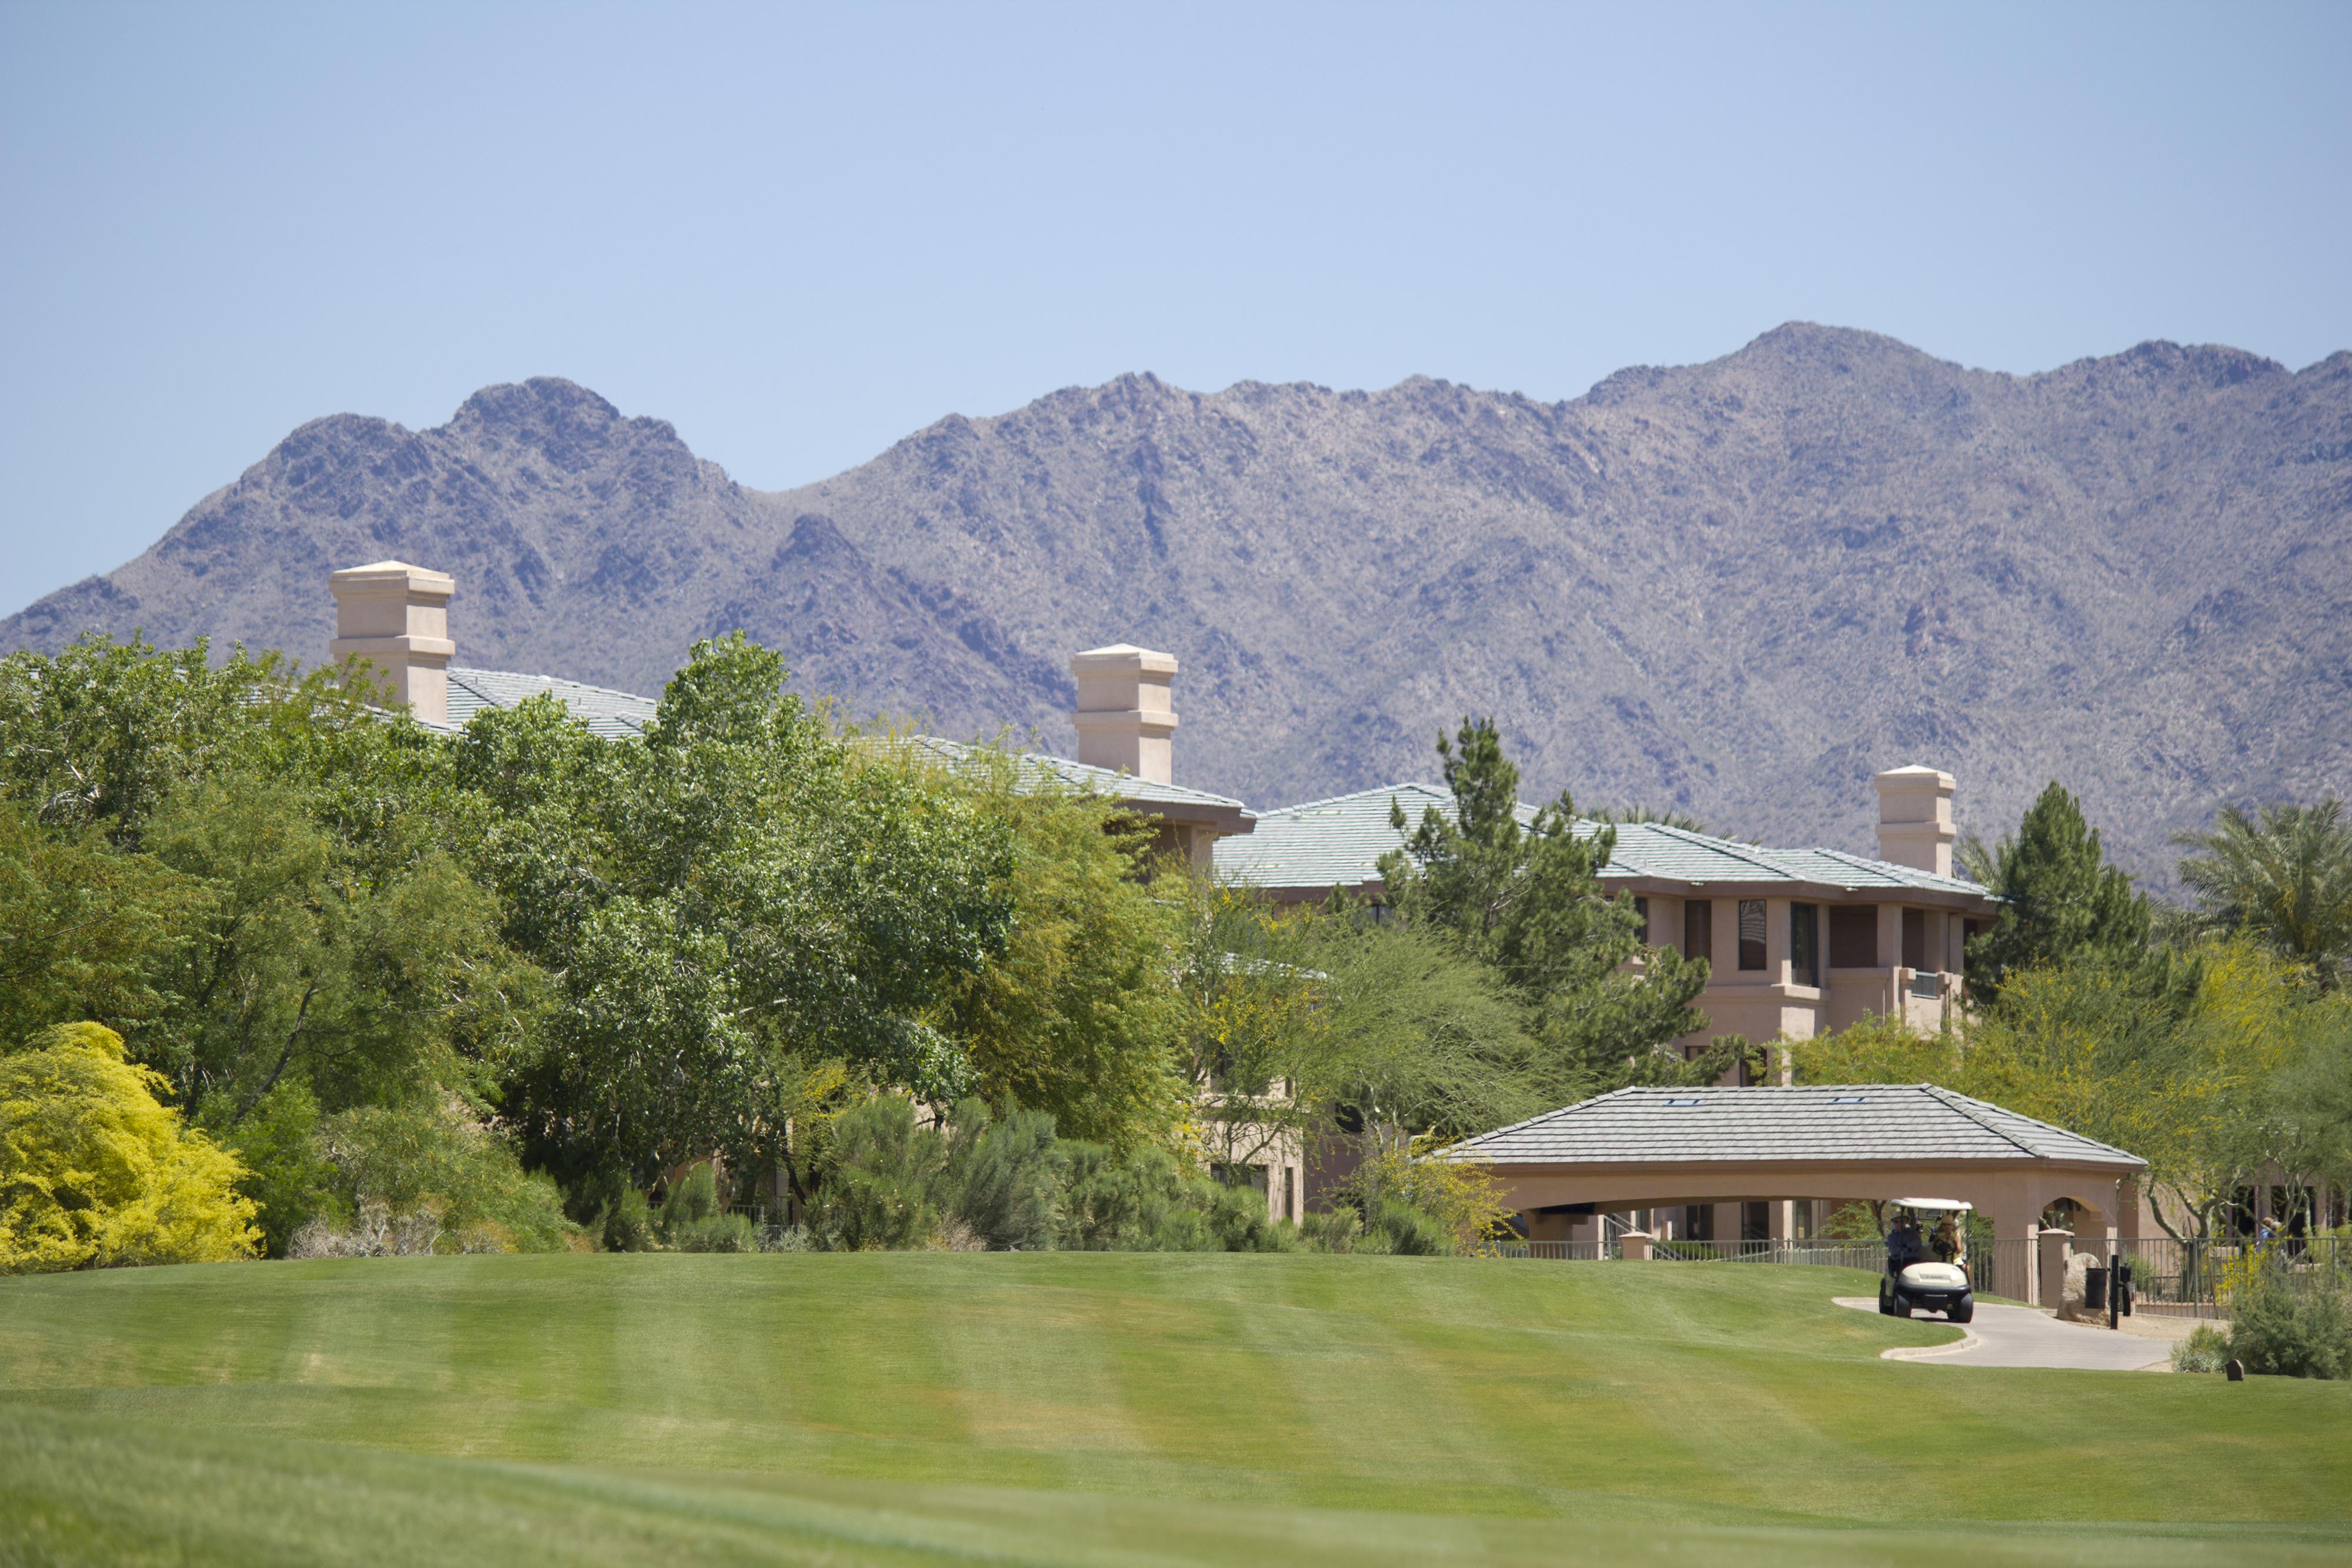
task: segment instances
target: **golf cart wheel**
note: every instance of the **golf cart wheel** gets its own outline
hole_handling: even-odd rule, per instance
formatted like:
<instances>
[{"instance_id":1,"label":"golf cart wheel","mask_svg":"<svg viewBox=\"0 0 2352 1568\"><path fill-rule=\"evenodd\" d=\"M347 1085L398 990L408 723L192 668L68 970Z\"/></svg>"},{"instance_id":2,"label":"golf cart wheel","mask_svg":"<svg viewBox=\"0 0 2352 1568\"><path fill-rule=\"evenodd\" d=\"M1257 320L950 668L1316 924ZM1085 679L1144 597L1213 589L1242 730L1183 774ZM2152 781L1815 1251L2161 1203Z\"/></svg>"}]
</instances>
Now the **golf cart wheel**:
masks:
<instances>
[{"instance_id":1,"label":"golf cart wheel","mask_svg":"<svg viewBox=\"0 0 2352 1568\"><path fill-rule=\"evenodd\" d=\"M1948 1321L1964 1325L1972 1320L1973 1311L1973 1296L1964 1296L1948 1310Z\"/></svg>"},{"instance_id":2,"label":"golf cart wheel","mask_svg":"<svg viewBox=\"0 0 2352 1568\"><path fill-rule=\"evenodd\" d=\"M1913 1304L1903 1291L1897 1290L1893 1292L1891 1311L1892 1314L1907 1320L1913 1316Z\"/></svg>"},{"instance_id":3,"label":"golf cart wheel","mask_svg":"<svg viewBox=\"0 0 2352 1568\"><path fill-rule=\"evenodd\" d=\"M1883 1315L1894 1315L1895 1311L1890 1286L1882 1280L1878 1293L1878 1311Z\"/></svg>"}]
</instances>

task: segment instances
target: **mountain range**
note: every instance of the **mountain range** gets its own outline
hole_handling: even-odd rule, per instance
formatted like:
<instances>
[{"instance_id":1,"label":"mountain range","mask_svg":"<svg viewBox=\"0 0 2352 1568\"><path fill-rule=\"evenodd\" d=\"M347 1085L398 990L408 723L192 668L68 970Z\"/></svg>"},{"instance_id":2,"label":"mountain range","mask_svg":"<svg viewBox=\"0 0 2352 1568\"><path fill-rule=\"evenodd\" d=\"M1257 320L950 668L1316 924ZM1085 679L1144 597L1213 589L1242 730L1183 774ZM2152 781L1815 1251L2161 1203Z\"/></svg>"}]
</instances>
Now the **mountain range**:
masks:
<instances>
[{"instance_id":1,"label":"mountain range","mask_svg":"<svg viewBox=\"0 0 2352 1568\"><path fill-rule=\"evenodd\" d=\"M1965 369L1873 333L1793 322L1707 364L1624 369L1572 401L1547 402L1416 377L1379 392L1251 382L1202 394L1140 374L1052 394L999 417L947 416L846 474L783 493L743 488L656 421L558 378L487 388L431 431L346 413L306 423L121 569L57 591L0 622L0 648L56 649L89 629L177 644L202 634L324 657L333 568L394 557L455 574L457 661L655 693L696 639L739 627L788 654L800 689L961 736L1013 732L1068 750L1071 652L1126 641L1178 654L1177 779L1268 807L1435 773L1433 737L1470 713L1496 716L1533 795L1570 787L1580 804L1668 807L1746 839L1871 850L1873 769L1918 761L1955 772L1963 828L1995 837L2052 777L2076 790L2122 862L2160 890L2170 884L2174 833L2209 822L2217 804L2345 794L2352 755L2352 351L2295 371L2240 350L2156 342L2028 377Z\"/></svg>"}]
</instances>

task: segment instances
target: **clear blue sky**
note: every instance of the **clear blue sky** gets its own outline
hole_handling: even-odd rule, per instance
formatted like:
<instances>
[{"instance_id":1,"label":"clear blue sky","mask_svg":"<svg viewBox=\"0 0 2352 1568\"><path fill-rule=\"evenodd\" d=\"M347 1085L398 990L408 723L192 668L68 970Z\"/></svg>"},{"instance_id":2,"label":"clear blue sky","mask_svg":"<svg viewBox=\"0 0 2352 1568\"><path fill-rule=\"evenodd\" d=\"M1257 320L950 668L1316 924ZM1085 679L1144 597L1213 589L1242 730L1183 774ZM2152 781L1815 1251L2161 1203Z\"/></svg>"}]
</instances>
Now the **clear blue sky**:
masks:
<instances>
[{"instance_id":1,"label":"clear blue sky","mask_svg":"<svg viewBox=\"0 0 2352 1568\"><path fill-rule=\"evenodd\" d=\"M129 558L306 418L351 410L431 426L481 384L560 373L660 418L745 483L773 488L838 472L950 411L981 415L1134 369L1202 390L1249 378L1377 388L1415 372L1549 399L1575 395L1618 366L1712 359L1790 318L1875 329L1966 364L2029 372L2154 338L2226 342L2302 366L2352 343L2352 5L1928 6L783 5L76 5L0 4L0 311L5 311L0 612Z\"/></svg>"}]
</instances>

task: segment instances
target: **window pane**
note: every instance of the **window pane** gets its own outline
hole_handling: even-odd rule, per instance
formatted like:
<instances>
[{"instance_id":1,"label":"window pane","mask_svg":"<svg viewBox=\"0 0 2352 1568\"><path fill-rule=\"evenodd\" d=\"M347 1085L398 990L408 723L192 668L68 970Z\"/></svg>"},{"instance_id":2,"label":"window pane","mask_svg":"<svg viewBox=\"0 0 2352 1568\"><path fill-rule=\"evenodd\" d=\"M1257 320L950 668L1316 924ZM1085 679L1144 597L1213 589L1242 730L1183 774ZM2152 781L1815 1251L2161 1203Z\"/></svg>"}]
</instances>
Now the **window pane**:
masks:
<instances>
[{"instance_id":1,"label":"window pane","mask_svg":"<svg viewBox=\"0 0 2352 1568\"><path fill-rule=\"evenodd\" d=\"M1938 967L1930 963L1927 950L1926 911L1919 909L1906 909L1903 911L1902 930L1902 963L1905 967L1922 970Z\"/></svg>"},{"instance_id":2,"label":"window pane","mask_svg":"<svg viewBox=\"0 0 2352 1568\"><path fill-rule=\"evenodd\" d=\"M1874 904L1833 906L1830 912L1831 965L1834 967L1878 967L1877 938L1878 910Z\"/></svg>"},{"instance_id":3,"label":"window pane","mask_svg":"<svg viewBox=\"0 0 2352 1568\"><path fill-rule=\"evenodd\" d=\"M1817 988L1821 983L1819 958L1819 905L1793 902L1790 906L1790 958L1793 983Z\"/></svg>"},{"instance_id":4,"label":"window pane","mask_svg":"<svg viewBox=\"0 0 2352 1568\"><path fill-rule=\"evenodd\" d=\"M1706 900L1692 900L1685 904L1685 927L1683 949L1685 957L1712 959L1712 915L1711 902Z\"/></svg>"},{"instance_id":5,"label":"window pane","mask_svg":"<svg viewBox=\"0 0 2352 1568\"><path fill-rule=\"evenodd\" d=\"M1766 965L1766 903L1761 900L1740 900L1738 906L1738 968L1742 971L1765 969Z\"/></svg>"}]
</instances>

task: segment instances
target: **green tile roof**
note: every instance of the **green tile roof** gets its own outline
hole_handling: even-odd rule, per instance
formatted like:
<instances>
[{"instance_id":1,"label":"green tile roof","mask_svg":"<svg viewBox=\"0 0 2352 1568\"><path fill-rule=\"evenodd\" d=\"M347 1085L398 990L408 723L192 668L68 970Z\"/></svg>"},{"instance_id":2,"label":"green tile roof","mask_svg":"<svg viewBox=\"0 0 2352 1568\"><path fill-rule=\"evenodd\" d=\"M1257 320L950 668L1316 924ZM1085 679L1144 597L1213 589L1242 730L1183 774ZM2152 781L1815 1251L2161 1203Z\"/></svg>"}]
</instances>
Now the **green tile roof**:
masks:
<instances>
[{"instance_id":1,"label":"green tile roof","mask_svg":"<svg viewBox=\"0 0 2352 1568\"><path fill-rule=\"evenodd\" d=\"M512 709L532 695L553 695L594 734L604 738L625 738L640 735L655 722L656 702L653 699L551 676L457 667L449 667L449 730L461 729L475 714L486 708Z\"/></svg>"},{"instance_id":2,"label":"green tile roof","mask_svg":"<svg viewBox=\"0 0 2352 1568\"><path fill-rule=\"evenodd\" d=\"M1378 881L1378 858L1402 845L1404 835L1391 824L1391 802L1402 806L1410 828L1428 807L1451 819L1454 811L1450 791L1426 783L1404 783L1260 813L1248 837L1221 840L1214 847L1216 870L1226 879L1265 888L1355 888ZM1602 880L1654 879L1685 883L1801 883L1850 890L1904 889L1986 897L1985 890L1972 882L1826 849L1767 849L1661 823L1617 823L1616 846ZM1522 801L1516 813L1523 825L1532 822L1538 809ZM1575 831L1589 835L1601 825L1582 821Z\"/></svg>"},{"instance_id":3,"label":"green tile roof","mask_svg":"<svg viewBox=\"0 0 2352 1568\"><path fill-rule=\"evenodd\" d=\"M2051 1162L2110 1166L2124 1175L2146 1167L2139 1157L2044 1122L1930 1084L1830 1085L1623 1089L1452 1145L1437 1157L1498 1166L1689 1164L1706 1162Z\"/></svg>"},{"instance_id":4,"label":"green tile roof","mask_svg":"<svg viewBox=\"0 0 2352 1568\"><path fill-rule=\"evenodd\" d=\"M1011 754L1025 779L1050 779L1069 789L1095 793L1112 800L1173 808L1194 807L1249 814L1243 801L1205 791L1144 779L1129 774L1043 753L1023 752ZM909 738L916 744L956 764L974 755L976 747L934 737L918 736Z\"/></svg>"}]
</instances>

